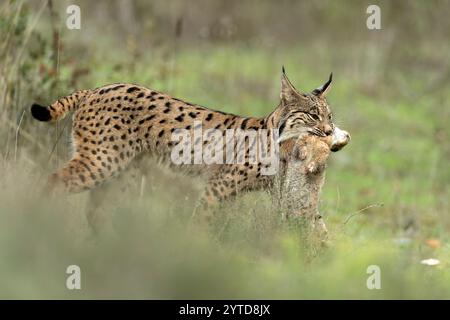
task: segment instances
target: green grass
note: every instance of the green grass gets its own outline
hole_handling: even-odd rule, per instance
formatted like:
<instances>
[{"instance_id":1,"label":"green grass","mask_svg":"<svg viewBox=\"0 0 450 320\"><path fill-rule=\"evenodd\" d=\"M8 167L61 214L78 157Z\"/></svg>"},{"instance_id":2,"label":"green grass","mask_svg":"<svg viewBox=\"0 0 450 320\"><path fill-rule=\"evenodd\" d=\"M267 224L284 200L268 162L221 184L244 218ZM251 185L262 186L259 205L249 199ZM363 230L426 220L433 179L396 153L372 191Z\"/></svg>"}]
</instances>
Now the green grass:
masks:
<instances>
[{"instance_id":1,"label":"green grass","mask_svg":"<svg viewBox=\"0 0 450 320\"><path fill-rule=\"evenodd\" d=\"M415 58L404 52L389 53L382 45L379 53L392 59L375 82L368 80L376 73L366 49L367 42L354 43L350 53L336 44L317 41L309 46L263 47L230 43L209 44L196 47L179 45L175 51L168 45L134 53L130 48L105 41L66 42L61 57L58 83L44 70L51 67L51 51L47 37L41 44L28 43L17 77L12 75L6 91L10 99L2 106L0 184L0 298L266 298L270 299L337 298L387 299L396 298L450 298L450 190L448 109L446 103L450 97L448 84L428 95L431 83L442 74L439 67L432 67L424 74L418 65L401 63L403 55L418 61L445 61L449 42L439 51L419 47ZM67 132L59 142L57 151L50 154L61 128L32 121L26 112L16 141L16 130L23 110L35 100L46 104L76 89L90 88L113 82L138 83L213 108L245 115L263 116L272 111L278 101L281 63L285 65L292 81L300 90L310 90L324 82L331 70L336 78L329 98L338 126L350 132L352 140L348 146L331 157L320 208L330 230L330 246L322 249L310 246L295 222L282 220L279 212L273 208L268 192L249 193L221 206L210 225L196 225L190 218L202 187L201 183L157 167L151 171L143 198L135 191L115 193L104 209L113 230L93 237L85 219L87 194L64 197L48 197L41 193L46 175L68 158ZM82 291L68 291L65 286L67 265L80 265L82 273ZM380 265L382 290L368 290L366 285L368 265ZM433 257L442 261L437 267L421 265L420 260ZM426 244L430 238L441 241L436 249ZM370 205L376 205L353 216L347 221L349 216ZM62 39L71 39L77 35L62 33ZM82 69L88 70L84 75L75 76ZM37 33L46 35L45 25Z\"/></svg>"}]
</instances>

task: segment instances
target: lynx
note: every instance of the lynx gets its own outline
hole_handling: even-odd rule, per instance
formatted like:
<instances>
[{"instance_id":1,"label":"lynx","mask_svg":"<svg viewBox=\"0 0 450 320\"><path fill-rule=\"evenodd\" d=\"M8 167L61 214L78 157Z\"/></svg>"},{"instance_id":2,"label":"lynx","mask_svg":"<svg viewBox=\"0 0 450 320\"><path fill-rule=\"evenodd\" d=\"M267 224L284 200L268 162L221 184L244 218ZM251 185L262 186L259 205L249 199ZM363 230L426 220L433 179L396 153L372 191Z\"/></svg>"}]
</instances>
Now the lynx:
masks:
<instances>
[{"instance_id":1,"label":"lynx","mask_svg":"<svg viewBox=\"0 0 450 320\"><path fill-rule=\"evenodd\" d=\"M177 145L170 138L176 130L195 131L194 122L200 122L204 129L215 129L224 132L228 129L253 130L267 129L270 134L277 132L282 136L284 131L292 133L296 129L305 131L312 135L331 137L335 131L335 126L332 121L332 114L325 97L332 81L332 77L322 86L309 93L300 93L291 83L282 69L280 101L276 109L265 118L244 117L211 109L175 98L163 93L134 84L112 84L90 90L80 90L60 99L48 106L32 104L31 113L35 119L46 122L58 121L73 111L72 138L74 152L70 160L60 169L49 177L48 184L51 188L59 187L69 192L78 192L95 188L115 177L128 168L131 162L142 155L152 155L171 166L179 167L191 173L204 176L208 184L201 199L203 203L211 204L230 198L243 191L265 188L273 183L273 176L261 174L264 164L260 162L252 163L246 159L242 164L229 164L177 166L170 161L171 150ZM332 151L337 151L347 144L349 135L330 146ZM289 154L290 144L282 144L283 154ZM192 144L202 144L206 148L211 142L199 140ZM273 140L268 139L269 148L275 147ZM245 144L245 154L248 155L250 146ZM282 166L286 159L280 158ZM289 136L292 141L296 136Z\"/></svg>"}]
</instances>

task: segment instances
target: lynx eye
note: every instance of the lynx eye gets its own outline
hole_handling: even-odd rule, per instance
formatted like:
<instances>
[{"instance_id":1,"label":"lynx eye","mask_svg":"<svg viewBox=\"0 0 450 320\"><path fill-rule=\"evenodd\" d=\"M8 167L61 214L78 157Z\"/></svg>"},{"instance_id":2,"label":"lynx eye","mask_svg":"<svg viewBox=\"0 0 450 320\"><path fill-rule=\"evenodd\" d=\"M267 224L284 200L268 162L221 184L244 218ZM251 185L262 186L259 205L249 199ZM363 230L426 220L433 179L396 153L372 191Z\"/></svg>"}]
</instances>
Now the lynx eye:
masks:
<instances>
[{"instance_id":1,"label":"lynx eye","mask_svg":"<svg viewBox=\"0 0 450 320\"><path fill-rule=\"evenodd\" d=\"M318 115L316 114L310 114L311 118L316 121L319 121L320 119Z\"/></svg>"}]
</instances>

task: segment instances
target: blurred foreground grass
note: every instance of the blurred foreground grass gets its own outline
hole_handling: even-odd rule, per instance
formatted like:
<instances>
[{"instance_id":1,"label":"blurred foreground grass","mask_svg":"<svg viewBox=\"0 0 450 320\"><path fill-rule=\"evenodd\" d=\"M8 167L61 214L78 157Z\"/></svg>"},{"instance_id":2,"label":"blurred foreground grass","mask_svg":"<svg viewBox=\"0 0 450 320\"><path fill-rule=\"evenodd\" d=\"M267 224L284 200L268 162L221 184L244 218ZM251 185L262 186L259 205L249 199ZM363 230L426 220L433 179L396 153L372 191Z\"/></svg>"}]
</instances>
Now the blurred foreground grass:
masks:
<instances>
[{"instance_id":1,"label":"blurred foreground grass","mask_svg":"<svg viewBox=\"0 0 450 320\"><path fill-rule=\"evenodd\" d=\"M84 218L86 195L76 195L68 199L56 198L45 199L40 195L38 175L24 164L19 163L3 172L0 212L0 298L168 298L172 299L259 298L273 299L334 298L449 298L449 246L446 238L438 249L427 248L420 234L408 241L398 239L393 232L402 232L391 225L383 226L378 216L355 218L342 227L343 214L334 212L329 217L332 241L331 246L320 251L312 260L302 243L302 238L295 226L283 221L271 209L270 201L265 193L248 195L222 209L210 227L191 225L189 218L192 212L192 199L180 197L181 192L175 187L160 187L173 195L161 194L162 190L141 197L130 194L117 196L120 200L106 207L115 232L92 236ZM80 265L82 276L82 290L69 291L65 286L67 265ZM366 286L366 270L369 265L378 265L381 269L381 290L368 290ZM429 257L439 258L442 264L435 267L421 265L419 260ZM432 232L433 226L424 226L423 233ZM391 205L387 210L398 210Z\"/></svg>"},{"instance_id":2,"label":"blurred foreground grass","mask_svg":"<svg viewBox=\"0 0 450 320\"><path fill-rule=\"evenodd\" d=\"M209 43L196 46L186 46L166 43L139 50L132 40L121 46L105 36L94 42L91 34L62 33L63 45L56 80L51 48L44 35L49 34L44 26L36 31L30 26L32 37L26 37L30 22L25 15L10 15L11 20L2 31L14 31L2 49L2 82L0 191L0 298L265 298L269 299L336 298L450 298L450 189L449 150L450 131L448 127L450 90L447 77L450 49L448 41L422 42L411 51L412 40L404 38L394 41L384 33L368 34L366 39L341 45L336 42L317 39L305 45L263 46L229 43ZM27 108L34 101L48 103L75 90L116 82L138 83L205 106L245 115L263 116L271 112L278 102L280 67L283 63L294 85L303 90L310 90L324 82L331 70L336 78L329 99L338 126L350 132L353 140L346 148L331 156L321 207L330 231L331 247L316 251L307 246L295 223L283 221L272 206L268 192L257 192L245 195L219 209L210 226L192 225L190 219L202 183L155 167L148 179L143 198L136 192L113 194L116 200L104 207L115 231L93 236L85 219L87 194L56 198L40 194L46 175L68 158L68 119L57 126L33 122ZM80 265L82 274L82 290L66 290L66 267L73 264ZM381 267L381 290L367 290L367 270L371 264ZM441 263L433 268L419 263L426 258L438 258ZM54 152L53 148L62 130L63 134Z\"/></svg>"}]
</instances>

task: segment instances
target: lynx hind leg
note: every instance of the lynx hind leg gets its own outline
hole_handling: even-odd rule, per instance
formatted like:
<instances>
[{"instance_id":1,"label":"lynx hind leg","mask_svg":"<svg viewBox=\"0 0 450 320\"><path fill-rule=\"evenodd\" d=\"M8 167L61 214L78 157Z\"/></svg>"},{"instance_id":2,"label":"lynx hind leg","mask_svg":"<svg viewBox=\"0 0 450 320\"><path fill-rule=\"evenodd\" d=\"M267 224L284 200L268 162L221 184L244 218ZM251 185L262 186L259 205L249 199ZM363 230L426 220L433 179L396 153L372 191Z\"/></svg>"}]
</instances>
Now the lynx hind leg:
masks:
<instances>
[{"instance_id":1,"label":"lynx hind leg","mask_svg":"<svg viewBox=\"0 0 450 320\"><path fill-rule=\"evenodd\" d=\"M105 210L105 204L109 198L111 191L111 185L110 187L111 182L101 185L101 186L90 191L86 215L87 222L94 234L98 234L101 231L106 229L107 225L111 231L112 226L108 223L107 214Z\"/></svg>"},{"instance_id":2,"label":"lynx hind leg","mask_svg":"<svg viewBox=\"0 0 450 320\"><path fill-rule=\"evenodd\" d=\"M116 156L108 154L105 150L105 153L99 152L95 155L88 155L80 153L76 153L71 160L64 165L63 168L50 176L48 182L48 188L51 190L60 189L60 188L67 192L73 193L77 193L82 191L91 189L100 185L109 178L116 177L124 169L124 165L122 162L121 167L115 160ZM97 154L102 154L101 156Z\"/></svg>"},{"instance_id":3,"label":"lynx hind leg","mask_svg":"<svg viewBox=\"0 0 450 320\"><path fill-rule=\"evenodd\" d=\"M135 161L116 178L108 180L100 186L89 191L89 201L86 215L87 221L92 231L96 234L107 232L114 233L114 210L110 210L113 208L117 208L118 205L124 201L119 195L126 194L130 196L130 201L134 201L137 196L142 197L144 190L143 181L145 181L146 173L145 167L141 168L139 167L140 161Z\"/></svg>"},{"instance_id":4,"label":"lynx hind leg","mask_svg":"<svg viewBox=\"0 0 450 320\"><path fill-rule=\"evenodd\" d=\"M61 190L66 192L75 193L90 189L99 184L101 176L97 173L95 174L96 168L89 164L78 155L76 155L59 170L51 175L48 180L47 188L53 191L59 191Z\"/></svg>"}]
</instances>

